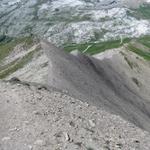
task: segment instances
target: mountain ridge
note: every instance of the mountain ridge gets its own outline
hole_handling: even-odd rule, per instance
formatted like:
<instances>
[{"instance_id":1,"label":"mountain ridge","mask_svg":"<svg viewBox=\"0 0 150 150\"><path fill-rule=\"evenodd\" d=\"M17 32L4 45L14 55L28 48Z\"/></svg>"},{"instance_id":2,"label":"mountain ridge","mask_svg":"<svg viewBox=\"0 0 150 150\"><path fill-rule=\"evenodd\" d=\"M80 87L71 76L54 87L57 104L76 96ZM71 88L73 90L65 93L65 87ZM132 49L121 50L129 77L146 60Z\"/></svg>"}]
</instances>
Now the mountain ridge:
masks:
<instances>
[{"instance_id":1,"label":"mountain ridge","mask_svg":"<svg viewBox=\"0 0 150 150\"><path fill-rule=\"evenodd\" d=\"M1 116L0 125L0 148L9 150L12 149L16 150L20 149L20 147L24 150L29 150L33 149L39 150L56 149L60 148L65 150L76 149L86 150L93 149L95 150L101 148L105 150L113 148L117 150L122 149L126 150L130 149L145 150L149 150L149 140L150 136L149 133L142 130L124 120L119 116L114 115L106 111L82 102L67 95L59 92L53 89L46 90L43 86L39 85L27 84L21 81L0 81L0 97L1 101L0 110L0 118Z\"/></svg>"}]
</instances>

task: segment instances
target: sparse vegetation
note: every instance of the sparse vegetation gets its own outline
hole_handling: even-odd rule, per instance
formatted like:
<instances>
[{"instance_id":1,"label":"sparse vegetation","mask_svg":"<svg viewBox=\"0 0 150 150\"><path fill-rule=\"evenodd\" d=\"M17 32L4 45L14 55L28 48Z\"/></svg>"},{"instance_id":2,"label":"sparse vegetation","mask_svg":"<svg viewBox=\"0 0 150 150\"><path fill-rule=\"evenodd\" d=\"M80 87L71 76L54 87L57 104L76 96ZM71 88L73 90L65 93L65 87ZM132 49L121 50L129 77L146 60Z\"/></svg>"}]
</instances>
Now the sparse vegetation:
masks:
<instances>
[{"instance_id":1,"label":"sparse vegetation","mask_svg":"<svg viewBox=\"0 0 150 150\"><path fill-rule=\"evenodd\" d=\"M128 47L129 50L139 55L145 59L148 60L150 60L150 52L146 52L141 49L135 47L131 44L129 44Z\"/></svg>"},{"instance_id":2,"label":"sparse vegetation","mask_svg":"<svg viewBox=\"0 0 150 150\"><path fill-rule=\"evenodd\" d=\"M13 50L15 46L21 43L24 43L28 49L29 46L30 48L33 43L33 37L27 37L17 38L13 38L5 36L4 35L2 39L1 37L0 48L0 63L2 62L4 58L8 56ZM8 64L2 65L0 65L0 79L4 78L10 74L14 72L20 68L21 68L27 63L30 61L33 55L34 51L31 52L27 54L27 55L20 59L15 60L12 62Z\"/></svg>"},{"instance_id":3,"label":"sparse vegetation","mask_svg":"<svg viewBox=\"0 0 150 150\"><path fill-rule=\"evenodd\" d=\"M120 47L125 43L131 42L129 41L132 39L127 38L123 40L123 43L120 43L120 40L115 40L103 42L95 43L90 42L88 43L80 44L64 45L64 49L69 52L70 52L77 49L82 52L90 45L92 46L85 52L91 55L102 52L108 49L111 49Z\"/></svg>"},{"instance_id":4,"label":"sparse vegetation","mask_svg":"<svg viewBox=\"0 0 150 150\"><path fill-rule=\"evenodd\" d=\"M27 46L31 46L31 45L33 42L33 38L31 37L25 37L21 38L11 38L11 40L10 40L6 42L6 40L4 43L4 40L0 42L0 62L6 57L9 55L9 54L13 49L16 45L24 42ZM8 36L7 39L9 38Z\"/></svg>"},{"instance_id":5,"label":"sparse vegetation","mask_svg":"<svg viewBox=\"0 0 150 150\"><path fill-rule=\"evenodd\" d=\"M0 71L0 79L4 78L14 72L21 68L31 60L33 56L34 52L35 51L33 51L29 53L22 58L14 61L15 62L12 62L6 66L1 70Z\"/></svg>"},{"instance_id":6,"label":"sparse vegetation","mask_svg":"<svg viewBox=\"0 0 150 150\"><path fill-rule=\"evenodd\" d=\"M149 48L150 48L150 36L146 35L148 36L144 36L137 39L137 41Z\"/></svg>"},{"instance_id":7,"label":"sparse vegetation","mask_svg":"<svg viewBox=\"0 0 150 150\"><path fill-rule=\"evenodd\" d=\"M147 60L150 60L150 52L147 52L141 49L137 48L131 44L132 39L128 38L126 38L126 40L125 38L121 44L120 40L115 40L103 42L96 42L98 43L91 42L79 44L64 44L64 49L68 52L70 52L74 50L80 50L78 51L82 52L86 49L87 49L86 53L91 55L102 52L109 49L118 48L124 45L125 44L127 44L127 49L137 54ZM142 37L134 39L137 40L135 41L142 44L147 47L145 48L150 48L150 36L144 36ZM131 68L133 68L131 63L125 58L128 63L129 64Z\"/></svg>"}]
</instances>

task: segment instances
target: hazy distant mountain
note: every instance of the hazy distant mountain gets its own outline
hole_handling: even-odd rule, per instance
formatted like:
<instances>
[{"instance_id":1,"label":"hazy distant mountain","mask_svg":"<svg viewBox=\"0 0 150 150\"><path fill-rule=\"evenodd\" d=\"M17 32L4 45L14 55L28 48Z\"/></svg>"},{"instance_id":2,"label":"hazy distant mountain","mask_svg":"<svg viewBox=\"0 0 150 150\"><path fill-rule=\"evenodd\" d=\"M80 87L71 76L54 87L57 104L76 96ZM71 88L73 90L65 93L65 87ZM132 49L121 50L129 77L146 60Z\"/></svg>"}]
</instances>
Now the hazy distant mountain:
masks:
<instances>
[{"instance_id":1,"label":"hazy distant mountain","mask_svg":"<svg viewBox=\"0 0 150 150\"><path fill-rule=\"evenodd\" d=\"M94 41L105 40L123 37L137 37L141 35L150 34L150 20L150 6L148 1L137 9L137 5L142 4L143 1L137 0L126 1L122 0L84 0L20 0L2 0L0 3L0 34L7 34L13 36L33 34L44 37L48 38L50 42L56 43L59 45L66 43L78 43L90 41ZM136 9L133 8L134 5ZM132 8L129 7L132 6Z\"/></svg>"}]
</instances>

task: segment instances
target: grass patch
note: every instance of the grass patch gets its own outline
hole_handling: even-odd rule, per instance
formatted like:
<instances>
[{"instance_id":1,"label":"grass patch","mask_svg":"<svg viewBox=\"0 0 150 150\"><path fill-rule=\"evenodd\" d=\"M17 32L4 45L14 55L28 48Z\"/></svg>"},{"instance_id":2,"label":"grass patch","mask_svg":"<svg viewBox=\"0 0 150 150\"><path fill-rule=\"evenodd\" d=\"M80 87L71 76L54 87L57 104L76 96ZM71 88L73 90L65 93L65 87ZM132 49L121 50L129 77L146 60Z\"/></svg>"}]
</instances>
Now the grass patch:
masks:
<instances>
[{"instance_id":1,"label":"grass patch","mask_svg":"<svg viewBox=\"0 0 150 150\"><path fill-rule=\"evenodd\" d=\"M27 46L31 46L33 42L33 37L25 37L21 38L15 38L8 41L4 40L4 37L3 39L0 43L0 62L6 57L9 55L9 54L13 49L16 45L24 42Z\"/></svg>"},{"instance_id":2,"label":"grass patch","mask_svg":"<svg viewBox=\"0 0 150 150\"><path fill-rule=\"evenodd\" d=\"M126 38L126 40L125 38L121 44L120 41L121 40L115 40L103 42L95 43L90 42L88 43L79 44L65 45L64 46L65 51L70 52L77 49L78 50L82 52L89 46L91 47L85 52L91 55L102 52L108 49L118 48L119 47L123 46L123 44L128 43L132 40L128 38Z\"/></svg>"},{"instance_id":3,"label":"grass patch","mask_svg":"<svg viewBox=\"0 0 150 150\"><path fill-rule=\"evenodd\" d=\"M150 60L150 53L149 52L145 52L140 49L135 47L131 44L128 44L128 49L133 52L139 55L145 59L148 60Z\"/></svg>"},{"instance_id":4,"label":"grass patch","mask_svg":"<svg viewBox=\"0 0 150 150\"><path fill-rule=\"evenodd\" d=\"M130 38L126 38L126 40L125 38L121 44L120 41L121 40L115 40L103 42L96 43L92 42L79 44L64 44L64 46L63 46L65 51L70 52L74 50L79 50L80 52L84 52L84 49L85 51L88 47L88 49L85 53L92 55L102 52L105 52L103 51L115 48L118 48L124 45L125 44L127 44L127 49L128 49L133 52L137 54L147 60L150 60L150 52L145 52L144 50L137 48L131 44L132 39ZM135 38L136 42L139 43L143 44L143 46L147 46L145 47L150 48L150 37L148 34L147 36L139 37L140 38ZM128 64L131 66L132 66L129 62Z\"/></svg>"},{"instance_id":5,"label":"grass patch","mask_svg":"<svg viewBox=\"0 0 150 150\"><path fill-rule=\"evenodd\" d=\"M150 48L150 36L148 34L147 36L141 37L136 40L145 46L149 48Z\"/></svg>"},{"instance_id":6,"label":"grass patch","mask_svg":"<svg viewBox=\"0 0 150 150\"><path fill-rule=\"evenodd\" d=\"M35 51L33 51L27 54L27 55L20 59L16 60L15 61L10 63L10 64L5 66L0 72L0 79L2 79L13 73L24 66L26 64L33 58L33 55Z\"/></svg>"}]
</instances>

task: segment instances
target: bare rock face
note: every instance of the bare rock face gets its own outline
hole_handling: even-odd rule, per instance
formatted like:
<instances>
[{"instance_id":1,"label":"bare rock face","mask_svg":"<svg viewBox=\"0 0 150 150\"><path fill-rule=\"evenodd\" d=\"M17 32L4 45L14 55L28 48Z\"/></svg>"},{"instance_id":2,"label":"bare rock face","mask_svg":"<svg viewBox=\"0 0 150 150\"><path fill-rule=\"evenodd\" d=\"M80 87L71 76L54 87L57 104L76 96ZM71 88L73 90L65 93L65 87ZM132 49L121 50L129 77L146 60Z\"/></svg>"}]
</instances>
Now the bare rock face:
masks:
<instances>
[{"instance_id":1,"label":"bare rock face","mask_svg":"<svg viewBox=\"0 0 150 150\"><path fill-rule=\"evenodd\" d=\"M77 53L74 55L65 53L63 50L60 50L47 42L42 42L42 46L48 55L49 61L48 84L49 86L53 86L59 89L63 89L64 91L68 91L69 94L80 99L88 102L88 103L96 105L98 107L103 107L110 111L110 112L114 112L129 120L134 123L138 126L149 131L150 127L150 109L149 100L150 94L149 87L150 83L149 76L150 71L149 67L149 63L141 59L137 60L137 56L131 52L127 52L124 49L108 51L108 52L100 54L93 56L87 56L83 54Z\"/></svg>"},{"instance_id":2,"label":"bare rock face","mask_svg":"<svg viewBox=\"0 0 150 150\"><path fill-rule=\"evenodd\" d=\"M142 150L149 150L150 144L149 140L150 138L150 134L142 130L130 123L124 120L120 117L107 112L103 108L99 109L96 107L89 105L67 95L52 88L46 89L40 85L26 84L20 81L14 82L4 82L0 81L0 149L3 150L54 150L58 149L67 150L73 150L77 149L84 150L92 149L97 150L101 149L106 150L110 149L121 150L119 149L127 150L131 149Z\"/></svg>"}]
</instances>

